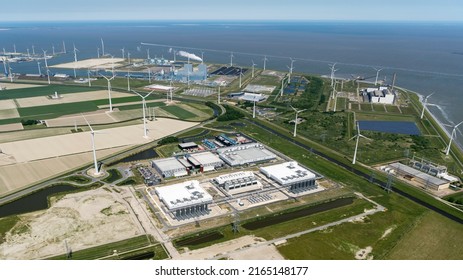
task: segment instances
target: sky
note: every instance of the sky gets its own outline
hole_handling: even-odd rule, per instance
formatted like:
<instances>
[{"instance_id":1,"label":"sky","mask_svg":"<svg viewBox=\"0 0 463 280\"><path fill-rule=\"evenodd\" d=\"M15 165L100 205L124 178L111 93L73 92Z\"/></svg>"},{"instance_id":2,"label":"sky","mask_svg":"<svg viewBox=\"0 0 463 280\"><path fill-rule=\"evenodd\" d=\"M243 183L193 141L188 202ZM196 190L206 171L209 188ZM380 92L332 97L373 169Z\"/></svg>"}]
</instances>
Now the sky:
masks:
<instances>
[{"instance_id":1,"label":"sky","mask_svg":"<svg viewBox=\"0 0 463 280\"><path fill-rule=\"evenodd\" d=\"M81 0L75 1L53 0L21 0L20 2L14 1L2 1L0 16L0 21L83 21L106 20L255 20L328 20L383 21L463 21L463 5L460 0L228 0L224 1L216 0L137 0L133 1L123 0Z\"/></svg>"}]
</instances>

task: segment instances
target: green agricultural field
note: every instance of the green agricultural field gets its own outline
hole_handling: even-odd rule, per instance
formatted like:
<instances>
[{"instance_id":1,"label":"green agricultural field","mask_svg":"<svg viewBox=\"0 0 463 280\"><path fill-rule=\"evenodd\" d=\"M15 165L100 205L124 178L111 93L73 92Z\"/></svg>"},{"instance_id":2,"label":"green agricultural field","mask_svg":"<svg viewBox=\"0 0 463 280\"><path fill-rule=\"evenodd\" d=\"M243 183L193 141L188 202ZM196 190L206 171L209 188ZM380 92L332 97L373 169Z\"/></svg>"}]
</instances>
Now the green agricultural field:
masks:
<instances>
[{"instance_id":1,"label":"green agricultural field","mask_svg":"<svg viewBox=\"0 0 463 280\"><path fill-rule=\"evenodd\" d=\"M180 119L189 119L197 117L198 116L178 106L174 106L176 105L172 106L166 106L162 108L164 110L168 112L169 113L174 115Z\"/></svg>"},{"instance_id":2,"label":"green agricultural field","mask_svg":"<svg viewBox=\"0 0 463 280\"><path fill-rule=\"evenodd\" d=\"M124 110L125 111L127 110L140 109L141 112L141 109L142 105L140 104L131 104L133 105L128 105L118 106L116 107L120 110ZM154 107L163 107L164 110L165 104L164 102L148 102L147 101L146 106L151 108ZM141 98L138 98L138 102L140 99Z\"/></svg>"},{"instance_id":3,"label":"green agricultural field","mask_svg":"<svg viewBox=\"0 0 463 280\"><path fill-rule=\"evenodd\" d=\"M428 212L416 221L412 228L395 246L386 257L388 259L402 259L419 260L423 259L432 260L462 260L463 256L463 225L457 223L448 219L444 218L438 214L433 212Z\"/></svg>"},{"instance_id":4,"label":"green agricultural field","mask_svg":"<svg viewBox=\"0 0 463 280\"><path fill-rule=\"evenodd\" d=\"M0 96L0 100L13 99L41 96L46 96L51 95L55 93L55 90L59 94L63 94L85 92L92 91L101 90L101 88L86 87L82 86L56 85L42 85L38 87L27 88L21 89L15 89L3 91Z\"/></svg>"},{"instance_id":5,"label":"green agricultural field","mask_svg":"<svg viewBox=\"0 0 463 280\"><path fill-rule=\"evenodd\" d=\"M18 111L22 119L31 119L35 120L40 119L50 119L59 117L64 115L81 113L82 112L89 112L98 110L98 107L93 102L89 101L83 101L85 102L66 103L64 104L50 105L35 107L22 108L18 108Z\"/></svg>"}]
</instances>

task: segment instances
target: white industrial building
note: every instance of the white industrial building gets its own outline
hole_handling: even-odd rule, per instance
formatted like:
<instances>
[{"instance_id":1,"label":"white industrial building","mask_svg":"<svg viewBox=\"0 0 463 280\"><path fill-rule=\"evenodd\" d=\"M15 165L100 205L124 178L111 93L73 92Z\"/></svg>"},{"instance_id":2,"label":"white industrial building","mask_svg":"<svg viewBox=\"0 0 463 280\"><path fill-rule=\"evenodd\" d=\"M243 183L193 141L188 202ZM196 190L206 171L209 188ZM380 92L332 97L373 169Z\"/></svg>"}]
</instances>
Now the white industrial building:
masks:
<instances>
[{"instance_id":1,"label":"white industrial building","mask_svg":"<svg viewBox=\"0 0 463 280\"><path fill-rule=\"evenodd\" d=\"M156 169L164 178L175 177L179 177L188 175L188 172L185 166L183 165L175 158L169 157L171 158L166 158L154 160L152 162L152 167Z\"/></svg>"},{"instance_id":2,"label":"white industrial building","mask_svg":"<svg viewBox=\"0 0 463 280\"><path fill-rule=\"evenodd\" d=\"M392 172L402 177L407 180L416 182L423 186L423 187L428 188L435 190L440 190L445 189L449 187L449 181L435 177L429 174L423 172L412 167L397 162L387 165L389 166L381 169L386 172L391 173L391 169L393 170Z\"/></svg>"},{"instance_id":3,"label":"white industrial building","mask_svg":"<svg viewBox=\"0 0 463 280\"><path fill-rule=\"evenodd\" d=\"M155 192L161 202L167 207L168 211L174 215L177 219L188 218L200 215L204 215L209 213L208 205L212 203L213 200L211 195L201 187L197 180L193 180L173 185L155 188ZM149 195L152 195L151 191Z\"/></svg>"},{"instance_id":4,"label":"white industrial building","mask_svg":"<svg viewBox=\"0 0 463 280\"><path fill-rule=\"evenodd\" d=\"M388 87L379 87L377 88L367 88L362 91L364 102L376 103L385 104L394 104L396 99L396 95L394 91L390 91Z\"/></svg>"},{"instance_id":5,"label":"white industrial building","mask_svg":"<svg viewBox=\"0 0 463 280\"><path fill-rule=\"evenodd\" d=\"M295 161L291 161L280 164L265 167L261 167L260 171L269 178L276 182L281 186L286 188L291 192L308 189L313 189L317 188L316 179L317 176L315 174L301 166Z\"/></svg>"},{"instance_id":6,"label":"white industrial building","mask_svg":"<svg viewBox=\"0 0 463 280\"><path fill-rule=\"evenodd\" d=\"M276 155L265 148L262 144L256 143L249 143L251 144L246 144L228 147L217 149L220 158L232 167L269 161L275 159Z\"/></svg>"},{"instance_id":7,"label":"white industrial building","mask_svg":"<svg viewBox=\"0 0 463 280\"><path fill-rule=\"evenodd\" d=\"M203 152L199 153L191 154L187 155L187 160L196 168L200 168L201 172L213 171L214 170L220 168L224 165L224 162L216 155L210 152Z\"/></svg>"},{"instance_id":8,"label":"white industrial building","mask_svg":"<svg viewBox=\"0 0 463 280\"><path fill-rule=\"evenodd\" d=\"M223 188L227 191L248 186L256 185L258 183L256 178L253 172L249 171L240 171L242 172L237 172L229 174L225 174L217 177L213 179L213 183L219 187Z\"/></svg>"}]
</instances>

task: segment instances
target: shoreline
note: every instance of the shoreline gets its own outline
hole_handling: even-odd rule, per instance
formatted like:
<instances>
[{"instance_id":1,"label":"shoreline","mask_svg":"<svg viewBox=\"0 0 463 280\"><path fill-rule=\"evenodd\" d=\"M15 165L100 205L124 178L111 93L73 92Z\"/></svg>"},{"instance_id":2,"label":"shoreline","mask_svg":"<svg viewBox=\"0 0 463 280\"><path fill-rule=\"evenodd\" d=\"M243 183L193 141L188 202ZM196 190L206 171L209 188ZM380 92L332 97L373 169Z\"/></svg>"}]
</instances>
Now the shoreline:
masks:
<instances>
[{"instance_id":1,"label":"shoreline","mask_svg":"<svg viewBox=\"0 0 463 280\"><path fill-rule=\"evenodd\" d=\"M452 133L448 131L446 127L438 117L430 110L426 107L426 111L431 117L438 125L442 131L446 134L446 135L450 140L451 134ZM395 88L412 93L418 96L419 97L419 101L422 106L424 106L423 100L424 96L424 95L412 90L397 86ZM463 146L459 143L457 139L453 139L453 143L457 146L461 154L463 151ZM439 105L435 105L438 109L446 119L447 122L451 121L445 116L445 112L443 112L441 107Z\"/></svg>"}]
</instances>

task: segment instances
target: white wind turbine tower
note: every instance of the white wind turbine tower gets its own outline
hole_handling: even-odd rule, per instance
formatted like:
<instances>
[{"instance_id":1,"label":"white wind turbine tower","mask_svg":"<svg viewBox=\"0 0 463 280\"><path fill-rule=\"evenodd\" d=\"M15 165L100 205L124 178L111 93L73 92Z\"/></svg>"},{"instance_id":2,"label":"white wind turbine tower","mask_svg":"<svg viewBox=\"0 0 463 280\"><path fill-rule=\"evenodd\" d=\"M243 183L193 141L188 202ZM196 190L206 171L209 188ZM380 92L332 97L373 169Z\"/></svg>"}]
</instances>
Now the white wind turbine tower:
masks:
<instances>
[{"instance_id":1,"label":"white wind turbine tower","mask_svg":"<svg viewBox=\"0 0 463 280\"><path fill-rule=\"evenodd\" d=\"M125 47L121 49L122 54L122 58L125 59Z\"/></svg>"},{"instance_id":2,"label":"white wind turbine tower","mask_svg":"<svg viewBox=\"0 0 463 280\"><path fill-rule=\"evenodd\" d=\"M384 69L385 68L374 68L373 66L373 69L377 71L375 81L375 87L377 84L379 73L380 71Z\"/></svg>"},{"instance_id":3,"label":"white wind turbine tower","mask_svg":"<svg viewBox=\"0 0 463 280\"><path fill-rule=\"evenodd\" d=\"M427 106L428 103L427 102L428 98L434 94L434 92L432 92L432 93L428 95L424 98L423 107L421 114L420 119L423 119L425 110Z\"/></svg>"},{"instance_id":4,"label":"white wind turbine tower","mask_svg":"<svg viewBox=\"0 0 463 280\"><path fill-rule=\"evenodd\" d=\"M334 105L334 110L332 111L336 112L337 102L337 93L338 93L336 89L337 82L335 80L334 84L333 91L332 95L333 93Z\"/></svg>"},{"instance_id":5,"label":"white wind turbine tower","mask_svg":"<svg viewBox=\"0 0 463 280\"><path fill-rule=\"evenodd\" d=\"M143 109L142 107L143 115L144 133L144 138L148 138L147 132L146 121L146 99L150 94L154 92L154 90L150 92L147 95L143 96L139 93L135 91L132 91L142 98L142 103Z\"/></svg>"},{"instance_id":6,"label":"white wind turbine tower","mask_svg":"<svg viewBox=\"0 0 463 280\"><path fill-rule=\"evenodd\" d=\"M169 91L170 97L170 102L173 102L173 88L172 77L170 80L170 87Z\"/></svg>"},{"instance_id":7,"label":"white wind turbine tower","mask_svg":"<svg viewBox=\"0 0 463 280\"><path fill-rule=\"evenodd\" d=\"M66 54L67 53L66 50L65 42L63 40L63 53Z\"/></svg>"},{"instance_id":8,"label":"white wind turbine tower","mask_svg":"<svg viewBox=\"0 0 463 280\"><path fill-rule=\"evenodd\" d=\"M147 67L148 73L149 83L151 83L151 71L150 67Z\"/></svg>"},{"instance_id":9,"label":"white wind turbine tower","mask_svg":"<svg viewBox=\"0 0 463 280\"><path fill-rule=\"evenodd\" d=\"M360 133L358 121L356 125L357 127L357 134L349 140L356 138L356 143L355 148L354 155L353 159L352 164L356 164L356 160L358 147L360 137L367 139L371 140L370 139L366 137L361 134Z\"/></svg>"},{"instance_id":10,"label":"white wind turbine tower","mask_svg":"<svg viewBox=\"0 0 463 280\"><path fill-rule=\"evenodd\" d=\"M233 52L231 52L230 57L230 67L234 66L233 65L233 56L234 58Z\"/></svg>"},{"instance_id":11,"label":"white wind turbine tower","mask_svg":"<svg viewBox=\"0 0 463 280\"><path fill-rule=\"evenodd\" d=\"M31 57L30 56L29 48L25 49L27 50L27 57Z\"/></svg>"},{"instance_id":12,"label":"white wind turbine tower","mask_svg":"<svg viewBox=\"0 0 463 280\"><path fill-rule=\"evenodd\" d=\"M36 46L32 45L32 52L34 56L35 54L35 47Z\"/></svg>"},{"instance_id":13,"label":"white wind turbine tower","mask_svg":"<svg viewBox=\"0 0 463 280\"><path fill-rule=\"evenodd\" d=\"M330 65L331 73L330 77L331 79L331 87L333 87L335 78L335 72L339 69L335 69L335 67L337 63L333 63L335 64Z\"/></svg>"},{"instance_id":14,"label":"white wind turbine tower","mask_svg":"<svg viewBox=\"0 0 463 280\"><path fill-rule=\"evenodd\" d=\"M53 44L52 47L52 55L55 56L55 48Z\"/></svg>"},{"instance_id":15,"label":"white wind turbine tower","mask_svg":"<svg viewBox=\"0 0 463 280\"><path fill-rule=\"evenodd\" d=\"M94 175L97 176L101 174L100 170L98 168L98 164L96 156L95 139L95 134L99 132L98 131L94 131L87 120L84 115L82 115L91 131L92 150L93 151L94 167L95 171Z\"/></svg>"},{"instance_id":16,"label":"white wind turbine tower","mask_svg":"<svg viewBox=\"0 0 463 280\"><path fill-rule=\"evenodd\" d=\"M42 74L41 71L40 62L41 61L37 61L39 76L43 75Z\"/></svg>"},{"instance_id":17,"label":"white wind turbine tower","mask_svg":"<svg viewBox=\"0 0 463 280\"><path fill-rule=\"evenodd\" d=\"M90 71L90 70L89 68L87 71L88 79L88 84L90 88L91 86Z\"/></svg>"},{"instance_id":18,"label":"white wind turbine tower","mask_svg":"<svg viewBox=\"0 0 463 280\"><path fill-rule=\"evenodd\" d=\"M450 155L449 154L451 148L451 145L453 140L456 136L456 131L459 125L460 126L463 122L463 121L454 126L452 131L451 134L450 140L445 152L446 155Z\"/></svg>"},{"instance_id":19,"label":"white wind turbine tower","mask_svg":"<svg viewBox=\"0 0 463 280\"><path fill-rule=\"evenodd\" d=\"M129 91L131 91L130 84L130 70L128 70L127 79L127 91L131 92Z\"/></svg>"},{"instance_id":20,"label":"white wind turbine tower","mask_svg":"<svg viewBox=\"0 0 463 280\"><path fill-rule=\"evenodd\" d=\"M14 53L16 54L17 53L16 49L16 45L14 43L13 45Z\"/></svg>"},{"instance_id":21,"label":"white wind turbine tower","mask_svg":"<svg viewBox=\"0 0 463 280\"><path fill-rule=\"evenodd\" d=\"M112 106L111 91L111 79L112 81L115 77L114 75L110 78L107 77L101 74L99 74L107 80L108 93L109 101L109 112L113 112Z\"/></svg>"},{"instance_id":22,"label":"white wind turbine tower","mask_svg":"<svg viewBox=\"0 0 463 280\"><path fill-rule=\"evenodd\" d=\"M221 95L220 88L220 83L218 86L218 98L217 102L219 105L221 101L220 98L220 93Z\"/></svg>"},{"instance_id":23,"label":"white wind turbine tower","mask_svg":"<svg viewBox=\"0 0 463 280\"><path fill-rule=\"evenodd\" d=\"M296 113L295 116L295 124L293 133L293 137L296 137L297 133L297 128L298 118L298 114L307 110L308 109L298 110L292 106L291 107L295 112Z\"/></svg>"},{"instance_id":24,"label":"white wind turbine tower","mask_svg":"<svg viewBox=\"0 0 463 280\"><path fill-rule=\"evenodd\" d=\"M147 52L147 60L150 60L150 50L148 47Z\"/></svg>"},{"instance_id":25,"label":"white wind turbine tower","mask_svg":"<svg viewBox=\"0 0 463 280\"><path fill-rule=\"evenodd\" d=\"M280 97L283 97L284 87L284 78L282 78L281 83L280 93Z\"/></svg>"},{"instance_id":26,"label":"white wind turbine tower","mask_svg":"<svg viewBox=\"0 0 463 280\"><path fill-rule=\"evenodd\" d=\"M105 55L105 51L104 42L102 38L101 39L102 53L103 58Z\"/></svg>"},{"instance_id":27,"label":"white wind turbine tower","mask_svg":"<svg viewBox=\"0 0 463 280\"><path fill-rule=\"evenodd\" d=\"M10 80L11 83L13 83L13 76L12 69L9 62L8 61L7 59L8 64L8 68Z\"/></svg>"},{"instance_id":28,"label":"white wind turbine tower","mask_svg":"<svg viewBox=\"0 0 463 280\"><path fill-rule=\"evenodd\" d=\"M100 49L101 48L97 47L97 58L100 58Z\"/></svg>"},{"instance_id":29,"label":"white wind turbine tower","mask_svg":"<svg viewBox=\"0 0 463 280\"><path fill-rule=\"evenodd\" d=\"M290 57L291 62L290 67L287 66L289 70L288 83L292 82L291 81L291 76L293 72L294 67L293 66L293 65L296 60L294 60L291 58Z\"/></svg>"},{"instance_id":30,"label":"white wind turbine tower","mask_svg":"<svg viewBox=\"0 0 463 280\"><path fill-rule=\"evenodd\" d=\"M254 97L253 104L253 118L255 118L256 114L256 101Z\"/></svg>"},{"instance_id":31,"label":"white wind turbine tower","mask_svg":"<svg viewBox=\"0 0 463 280\"><path fill-rule=\"evenodd\" d=\"M239 81L239 87L241 91L242 84L242 80L243 72L242 74L242 69L240 66Z\"/></svg>"},{"instance_id":32,"label":"white wind turbine tower","mask_svg":"<svg viewBox=\"0 0 463 280\"><path fill-rule=\"evenodd\" d=\"M77 52L79 51L75 46L75 44L73 44L74 60L74 66L73 71L74 69L74 77L76 77L76 72L77 56Z\"/></svg>"},{"instance_id":33,"label":"white wind turbine tower","mask_svg":"<svg viewBox=\"0 0 463 280\"><path fill-rule=\"evenodd\" d=\"M267 56L264 56L263 63L263 69L265 72L266 68L266 62L268 61Z\"/></svg>"},{"instance_id":34,"label":"white wind turbine tower","mask_svg":"<svg viewBox=\"0 0 463 280\"><path fill-rule=\"evenodd\" d=\"M256 64L255 64L253 60L252 61L252 78L254 78L254 72Z\"/></svg>"}]
</instances>

